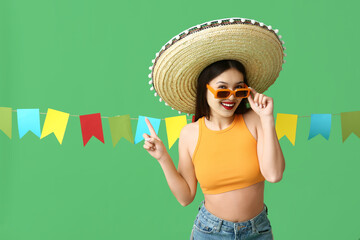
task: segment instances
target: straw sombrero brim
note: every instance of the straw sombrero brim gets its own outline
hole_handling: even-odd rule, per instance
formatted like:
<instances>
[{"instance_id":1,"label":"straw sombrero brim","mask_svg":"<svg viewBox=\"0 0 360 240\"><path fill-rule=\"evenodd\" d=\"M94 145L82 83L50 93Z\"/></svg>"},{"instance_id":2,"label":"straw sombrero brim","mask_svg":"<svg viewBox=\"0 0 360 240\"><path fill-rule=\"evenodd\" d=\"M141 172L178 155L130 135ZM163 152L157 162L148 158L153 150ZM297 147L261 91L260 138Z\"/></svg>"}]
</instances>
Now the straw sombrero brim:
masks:
<instances>
[{"instance_id":1,"label":"straw sombrero brim","mask_svg":"<svg viewBox=\"0 0 360 240\"><path fill-rule=\"evenodd\" d=\"M255 89L257 92L262 93L275 82L282 68L284 53L283 43L275 31L264 25L254 20L246 19L226 19L219 22L218 20L191 28L176 37L166 44L158 54L156 58L153 62L152 71L150 75L153 88L160 99L175 110L190 114L195 114L196 88L198 77L204 68L210 64L220 60L229 59L239 60L245 68L249 86Z\"/></svg>"}]
</instances>

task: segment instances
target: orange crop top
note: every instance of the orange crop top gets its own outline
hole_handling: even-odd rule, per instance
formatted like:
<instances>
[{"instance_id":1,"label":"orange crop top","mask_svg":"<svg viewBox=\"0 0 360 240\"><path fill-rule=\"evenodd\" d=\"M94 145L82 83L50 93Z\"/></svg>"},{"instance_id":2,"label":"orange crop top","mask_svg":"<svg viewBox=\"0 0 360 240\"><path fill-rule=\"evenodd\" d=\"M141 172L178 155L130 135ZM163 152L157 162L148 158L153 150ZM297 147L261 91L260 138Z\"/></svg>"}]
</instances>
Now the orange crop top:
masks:
<instances>
[{"instance_id":1,"label":"orange crop top","mask_svg":"<svg viewBox=\"0 0 360 240\"><path fill-rule=\"evenodd\" d=\"M225 129L217 131L208 129L205 124L204 117L199 119L199 135L197 144L193 154L192 161L194 165L196 177L204 194L216 194L246 187L265 180L260 170L257 154L257 142L245 124L242 114L235 114L235 118L231 125Z\"/></svg>"}]
</instances>

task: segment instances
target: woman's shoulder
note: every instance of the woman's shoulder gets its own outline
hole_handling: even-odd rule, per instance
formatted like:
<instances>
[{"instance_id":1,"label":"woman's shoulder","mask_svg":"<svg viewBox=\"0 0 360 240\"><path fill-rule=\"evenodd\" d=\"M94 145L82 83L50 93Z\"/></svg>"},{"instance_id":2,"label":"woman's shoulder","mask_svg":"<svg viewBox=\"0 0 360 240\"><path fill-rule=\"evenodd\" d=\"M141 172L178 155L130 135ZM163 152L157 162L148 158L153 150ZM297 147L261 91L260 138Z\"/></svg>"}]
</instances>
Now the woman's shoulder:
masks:
<instances>
[{"instance_id":1,"label":"woman's shoulder","mask_svg":"<svg viewBox=\"0 0 360 240\"><path fill-rule=\"evenodd\" d=\"M198 135L199 129L199 123L200 119L199 118L196 122L192 122L185 125L181 131L181 135L186 138L188 139L192 139Z\"/></svg>"},{"instance_id":2,"label":"woman's shoulder","mask_svg":"<svg viewBox=\"0 0 360 240\"><path fill-rule=\"evenodd\" d=\"M196 130L198 130L199 126L199 120L201 119L199 119L195 122L187 123L189 124L185 125L184 128L185 130L190 133Z\"/></svg>"},{"instance_id":3,"label":"woman's shoulder","mask_svg":"<svg viewBox=\"0 0 360 240\"><path fill-rule=\"evenodd\" d=\"M241 115L244 117L242 118L247 118L253 120L257 120L258 117L254 110L250 108L251 109L248 109L245 113L239 114L237 115Z\"/></svg>"},{"instance_id":4,"label":"woman's shoulder","mask_svg":"<svg viewBox=\"0 0 360 240\"><path fill-rule=\"evenodd\" d=\"M254 137L256 140L257 138L259 126L261 123L260 119L256 112L252 109L250 109L245 113L243 115L243 119L247 127Z\"/></svg>"},{"instance_id":5,"label":"woman's shoulder","mask_svg":"<svg viewBox=\"0 0 360 240\"><path fill-rule=\"evenodd\" d=\"M187 148L189 152L190 155L192 156L194 149L193 149L196 144L198 138L199 132L199 121L198 121L187 124L183 127L180 134L180 140L179 144L185 144L185 148Z\"/></svg>"}]
</instances>

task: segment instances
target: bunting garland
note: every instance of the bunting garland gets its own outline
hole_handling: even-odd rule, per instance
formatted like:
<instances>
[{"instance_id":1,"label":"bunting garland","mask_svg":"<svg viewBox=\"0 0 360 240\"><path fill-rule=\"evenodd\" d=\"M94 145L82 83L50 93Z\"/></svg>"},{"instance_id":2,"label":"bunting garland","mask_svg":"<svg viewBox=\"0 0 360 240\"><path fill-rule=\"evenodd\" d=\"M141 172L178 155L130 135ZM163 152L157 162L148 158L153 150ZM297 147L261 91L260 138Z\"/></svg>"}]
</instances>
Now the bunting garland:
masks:
<instances>
[{"instance_id":1,"label":"bunting garland","mask_svg":"<svg viewBox=\"0 0 360 240\"><path fill-rule=\"evenodd\" d=\"M21 109L13 110L7 107L0 107L0 130L12 140L12 112L16 110L20 140L28 131L32 132L41 139L52 133L55 135L59 143L62 144L68 122L69 117L74 115L52 109L48 109L41 134L40 133L40 114L39 109ZM113 147L117 144L122 137L131 143L136 144L142 141L144 132L151 135L145 121L145 116L139 116L137 124L136 134L134 139L131 126L130 115L126 115L110 117L102 117L99 112L94 114L83 115L77 116L80 120L84 148L92 136L104 143L103 127L101 118L108 118ZM360 111L354 111L352 112L342 112L339 114L311 114L310 130L308 140L320 134L327 140L329 140L332 120L332 115L341 115L342 140L343 142L353 133L360 138ZM297 125L299 115L291 114L278 113L277 116L275 129L279 140L285 135L294 146L295 144ZM165 118L166 130L169 150L179 137L181 130L188 122L187 121L186 115ZM149 120L158 135L161 119L148 117L146 116ZM194 115L191 121L194 122Z\"/></svg>"}]
</instances>

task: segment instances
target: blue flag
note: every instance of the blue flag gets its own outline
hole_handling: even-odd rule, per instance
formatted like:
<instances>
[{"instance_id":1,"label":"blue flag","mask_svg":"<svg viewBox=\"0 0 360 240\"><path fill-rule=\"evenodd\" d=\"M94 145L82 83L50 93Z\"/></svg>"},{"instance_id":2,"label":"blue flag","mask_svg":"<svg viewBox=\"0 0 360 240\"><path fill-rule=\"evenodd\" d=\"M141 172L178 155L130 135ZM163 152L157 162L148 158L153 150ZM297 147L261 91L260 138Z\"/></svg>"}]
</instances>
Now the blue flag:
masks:
<instances>
[{"instance_id":1,"label":"blue flag","mask_svg":"<svg viewBox=\"0 0 360 240\"><path fill-rule=\"evenodd\" d=\"M331 114L311 114L311 120L310 131L308 140L319 134L324 135L322 136L328 140L329 138L331 126Z\"/></svg>"},{"instance_id":2,"label":"blue flag","mask_svg":"<svg viewBox=\"0 0 360 240\"><path fill-rule=\"evenodd\" d=\"M20 139L29 131L31 131L37 136L40 138L40 120L39 109L17 109L17 117L18 123L19 135Z\"/></svg>"},{"instance_id":3,"label":"blue flag","mask_svg":"<svg viewBox=\"0 0 360 240\"><path fill-rule=\"evenodd\" d=\"M150 131L145 121L145 116L139 116L138 121L135 137L134 144L136 144L141 141L144 140L143 134L146 133L149 135L150 135ZM148 118L156 133L157 135L158 133L159 127L161 119L159 119L147 117Z\"/></svg>"}]
</instances>

